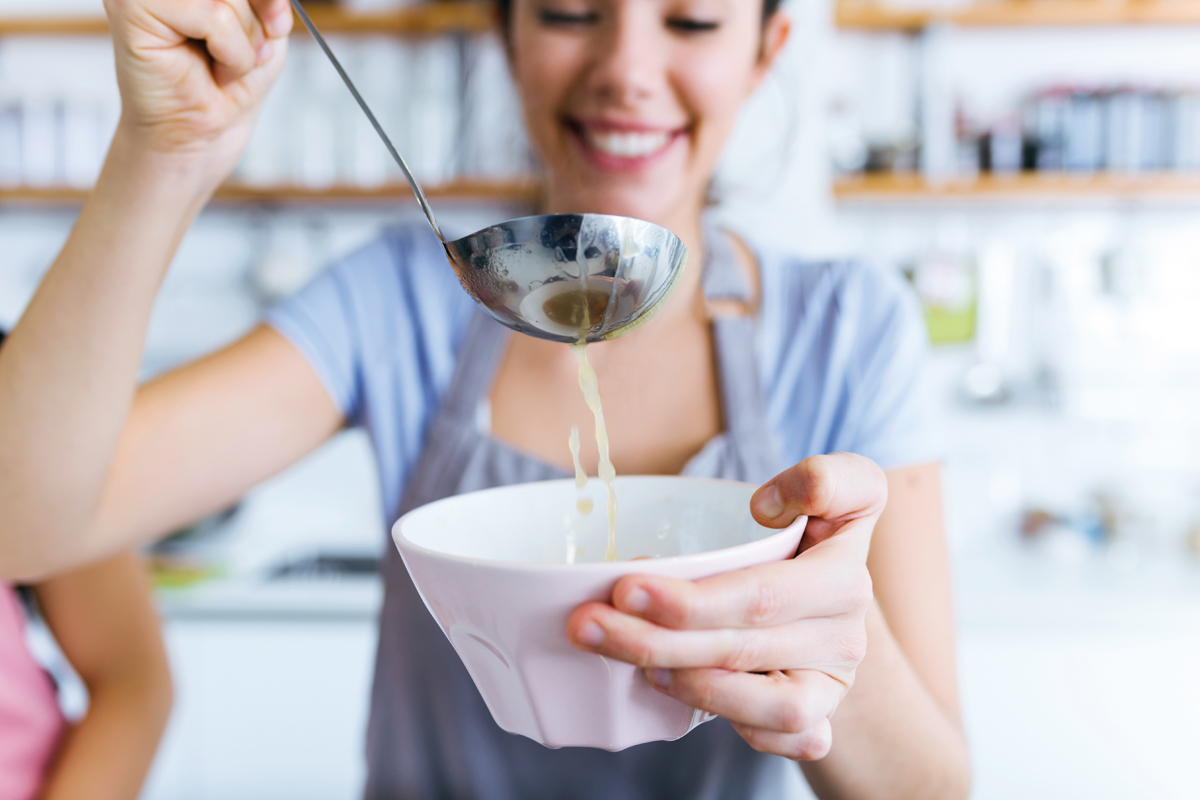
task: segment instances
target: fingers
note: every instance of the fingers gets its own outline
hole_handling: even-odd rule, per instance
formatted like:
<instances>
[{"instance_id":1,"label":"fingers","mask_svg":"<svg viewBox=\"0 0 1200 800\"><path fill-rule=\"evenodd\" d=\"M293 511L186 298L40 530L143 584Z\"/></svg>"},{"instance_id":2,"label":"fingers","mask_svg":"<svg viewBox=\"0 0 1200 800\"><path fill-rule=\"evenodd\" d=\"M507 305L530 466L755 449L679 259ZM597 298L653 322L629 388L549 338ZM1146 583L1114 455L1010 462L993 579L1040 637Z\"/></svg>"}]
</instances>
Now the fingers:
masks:
<instances>
[{"instance_id":1,"label":"fingers","mask_svg":"<svg viewBox=\"0 0 1200 800\"><path fill-rule=\"evenodd\" d=\"M622 578L614 588L611 602L619 610L674 629L739 628L781 625L800 619L865 611L872 598L871 578L862 559L844 557L837 547L812 549L801 557L731 572L692 582L654 575L633 575Z\"/></svg>"},{"instance_id":2,"label":"fingers","mask_svg":"<svg viewBox=\"0 0 1200 800\"><path fill-rule=\"evenodd\" d=\"M799 761L810 761L822 759L829 753L832 743L832 731L830 721L826 718L809 730L799 734L786 734L738 724L732 726L752 747L759 751Z\"/></svg>"},{"instance_id":3,"label":"fingers","mask_svg":"<svg viewBox=\"0 0 1200 800\"><path fill-rule=\"evenodd\" d=\"M284 37L290 34L294 23L294 18L290 3L286 0L250 0L250 5L257 17L261 22L269 38L276 39Z\"/></svg>"},{"instance_id":4,"label":"fingers","mask_svg":"<svg viewBox=\"0 0 1200 800\"><path fill-rule=\"evenodd\" d=\"M831 716L847 692L847 686L820 672L811 670L782 671L760 674L707 669L668 671L670 670L647 670L647 679L659 690L692 707L725 717L735 724L770 732L788 734L801 734L816 728Z\"/></svg>"},{"instance_id":5,"label":"fingers","mask_svg":"<svg viewBox=\"0 0 1200 800\"><path fill-rule=\"evenodd\" d=\"M828 618L807 619L771 628L727 628L712 630L672 630L620 612L604 604L594 603L581 607L571 616L567 627L569 639L578 647L639 666L675 669L708 667L749 672L759 672L781 669L818 669L846 683L852 682L855 669L866 653L866 634L860 619Z\"/></svg>"},{"instance_id":6,"label":"fingers","mask_svg":"<svg viewBox=\"0 0 1200 800\"><path fill-rule=\"evenodd\" d=\"M806 539L814 529L814 523L822 520L832 522L876 515L882 511L887 499L886 477L881 469L867 458L852 453L836 453L810 457L781 473L758 490L751 501L752 512L759 523L774 528L786 527L798 517L806 515L811 518L806 529Z\"/></svg>"},{"instance_id":7,"label":"fingers","mask_svg":"<svg viewBox=\"0 0 1200 800\"><path fill-rule=\"evenodd\" d=\"M176 2L166 7L175 13L163 20L183 36L202 41L216 64L235 76L243 75L253 69L259 61L258 53L266 39L262 28L244 0L200 0L199 2L184 4L184 9Z\"/></svg>"},{"instance_id":8,"label":"fingers","mask_svg":"<svg viewBox=\"0 0 1200 800\"><path fill-rule=\"evenodd\" d=\"M262 20L247 0L171 0L146 9L161 23L183 37L204 42L205 47L215 63L213 72L226 79L241 77L272 56L273 47ZM266 6L278 16L277 0L258 0L257 6ZM272 16L270 21L278 30L291 24L290 15L285 23Z\"/></svg>"}]
</instances>

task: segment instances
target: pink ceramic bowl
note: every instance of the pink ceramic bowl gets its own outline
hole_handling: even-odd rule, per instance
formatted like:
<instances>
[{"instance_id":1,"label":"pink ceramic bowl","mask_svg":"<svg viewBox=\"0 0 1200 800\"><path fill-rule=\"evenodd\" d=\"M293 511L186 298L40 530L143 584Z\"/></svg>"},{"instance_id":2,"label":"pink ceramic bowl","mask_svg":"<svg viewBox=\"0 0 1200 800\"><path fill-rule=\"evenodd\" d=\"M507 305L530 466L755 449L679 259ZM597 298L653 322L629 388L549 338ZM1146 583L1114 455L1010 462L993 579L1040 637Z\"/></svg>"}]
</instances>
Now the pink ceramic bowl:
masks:
<instances>
[{"instance_id":1,"label":"pink ceramic bowl","mask_svg":"<svg viewBox=\"0 0 1200 800\"><path fill-rule=\"evenodd\" d=\"M570 611L587 600L608 600L616 580L629 573L652 573L692 580L793 556L799 545L806 519L779 531L758 526L748 512L754 485L677 476L618 477L616 485L620 508L617 543L621 562L603 562L607 534L603 485L592 479L583 492L595 505L590 515L576 511L577 492L571 480L515 485L448 498L413 510L396 521L392 535L419 593L461 657L498 725L508 732L521 734L550 747L585 746L617 751L643 742L677 739L711 717L654 690L636 667L575 649L566 639L565 626ZM654 556L651 560L628 561L639 556Z\"/></svg>"}]
</instances>

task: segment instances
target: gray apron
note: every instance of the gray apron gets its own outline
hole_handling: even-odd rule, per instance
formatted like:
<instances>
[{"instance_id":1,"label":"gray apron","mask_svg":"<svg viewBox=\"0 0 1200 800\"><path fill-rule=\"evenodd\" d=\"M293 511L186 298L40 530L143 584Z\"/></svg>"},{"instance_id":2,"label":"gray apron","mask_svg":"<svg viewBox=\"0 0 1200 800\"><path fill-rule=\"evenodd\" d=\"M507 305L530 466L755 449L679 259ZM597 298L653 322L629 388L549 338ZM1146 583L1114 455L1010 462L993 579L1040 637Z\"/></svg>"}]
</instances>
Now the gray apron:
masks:
<instances>
[{"instance_id":1,"label":"gray apron","mask_svg":"<svg viewBox=\"0 0 1200 800\"><path fill-rule=\"evenodd\" d=\"M796 765L751 749L722 718L706 723L677 741L644 744L617 753L585 748L549 749L498 727L449 641L422 602L394 546L388 546L384 566L385 591L367 737L368 780L364 796L370 800L685 800L776 798L782 771ZM480 312L470 324L440 408L428 428L420 457L402 499L398 514L447 496L508 484L570 477L569 473L519 451L481 430L477 422L480 402L489 396L493 379L508 342L509 331ZM712 321L725 429L689 461L682 474L763 483L782 469L767 420L754 347L754 320L749 317L722 317ZM706 299L750 300L728 238L708 227L703 282Z\"/></svg>"}]
</instances>

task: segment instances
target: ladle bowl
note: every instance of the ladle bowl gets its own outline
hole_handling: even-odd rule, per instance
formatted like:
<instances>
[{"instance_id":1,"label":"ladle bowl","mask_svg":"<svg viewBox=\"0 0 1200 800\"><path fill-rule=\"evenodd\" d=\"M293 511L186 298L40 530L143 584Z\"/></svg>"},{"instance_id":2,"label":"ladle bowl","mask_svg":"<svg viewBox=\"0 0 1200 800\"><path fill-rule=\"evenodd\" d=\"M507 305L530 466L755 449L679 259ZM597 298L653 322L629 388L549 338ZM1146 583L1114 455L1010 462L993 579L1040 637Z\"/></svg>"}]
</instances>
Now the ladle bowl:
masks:
<instances>
[{"instance_id":1,"label":"ladle bowl","mask_svg":"<svg viewBox=\"0 0 1200 800\"><path fill-rule=\"evenodd\" d=\"M653 223L626 217L595 214L555 214L519 218L498 224L445 244L447 256L463 288L489 315L514 330L543 339L569 343L610 339L632 330L651 317L665 301L681 275L686 262L686 248L674 233Z\"/></svg>"}]
</instances>

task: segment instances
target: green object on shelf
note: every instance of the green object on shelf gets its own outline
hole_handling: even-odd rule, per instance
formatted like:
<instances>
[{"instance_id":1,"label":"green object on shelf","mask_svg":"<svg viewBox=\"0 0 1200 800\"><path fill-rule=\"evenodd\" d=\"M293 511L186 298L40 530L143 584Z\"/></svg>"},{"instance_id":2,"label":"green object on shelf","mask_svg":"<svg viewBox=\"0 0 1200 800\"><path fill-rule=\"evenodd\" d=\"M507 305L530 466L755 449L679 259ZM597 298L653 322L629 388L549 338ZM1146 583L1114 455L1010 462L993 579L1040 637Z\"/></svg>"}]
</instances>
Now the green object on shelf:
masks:
<instances>
[{"instance_id":1,"label":"green object on shelf","mask_svg":"<svg viewBox=\"0 0 1200 800\"><path fill-rule=\"evenodd\" d=\"M185 589L223 576L225 571L220 565L190 562L185 560L159 557L151 557L148 562L148 570L152 585L158 590Z\"/></svg>"},{"instance_id":2,"label":"green object on shelf","mask_svg":"<svg viewBox=\"0 0 1200 800\"><path fill-rule=\"evenodd\" d=\"M923 309L931 344L950 344L968 342L974 338L976 325L976 303L972 302L964 307L951 309L927 306Z\"/></svg>"}]
</instances>

